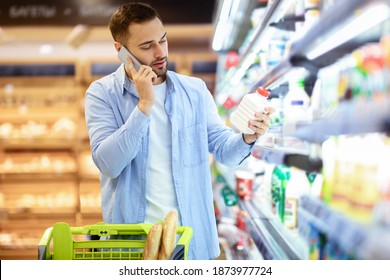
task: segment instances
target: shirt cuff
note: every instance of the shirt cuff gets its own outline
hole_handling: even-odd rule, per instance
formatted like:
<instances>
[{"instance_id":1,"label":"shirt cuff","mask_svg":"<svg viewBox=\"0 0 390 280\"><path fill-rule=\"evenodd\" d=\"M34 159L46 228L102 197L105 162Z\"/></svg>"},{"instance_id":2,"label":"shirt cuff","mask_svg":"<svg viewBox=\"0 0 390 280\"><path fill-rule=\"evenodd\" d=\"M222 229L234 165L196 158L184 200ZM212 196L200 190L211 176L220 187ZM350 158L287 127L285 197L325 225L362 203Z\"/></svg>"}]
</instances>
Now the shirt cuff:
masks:
<instances>
[{"instance_id":1,"label":"shirt cuff","mask_svg":"<svg viewBox=\"0 0 390 280\"><path fill-rule=\"evenodd\" d=\"M236 146L236 150L238 154L242 156L245 155L249 154L253 151L255 142L251 144L247 144L244 140L242 132L241 135L237 135Z\"/></svg>"},{"instance_id":2,"label":"shirt cuff","mask_svg":"<svg viewBox=\"0 0 390 280\"><path fill-rule=\"evenodd\" d=\"M250 144L246 143L245 139L244 138L244 133L241 133L243 142L247 145L249 146L253 146L256 142L255 140L254 142Z\"/></svg>"}]
</instances>

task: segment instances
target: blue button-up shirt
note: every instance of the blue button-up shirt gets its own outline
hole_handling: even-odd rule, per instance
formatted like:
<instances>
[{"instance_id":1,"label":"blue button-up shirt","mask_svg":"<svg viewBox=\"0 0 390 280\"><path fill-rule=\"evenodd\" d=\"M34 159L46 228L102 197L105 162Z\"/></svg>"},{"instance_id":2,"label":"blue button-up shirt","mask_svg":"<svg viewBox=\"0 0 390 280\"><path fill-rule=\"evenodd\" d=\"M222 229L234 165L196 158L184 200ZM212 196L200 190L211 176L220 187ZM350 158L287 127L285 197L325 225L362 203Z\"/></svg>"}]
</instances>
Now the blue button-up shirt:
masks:
<instances>
[{"instance_id":1,"label":"blue button-up shirt","mask_svg":"<svg viewBox=\"0 0 390 280\"><path fill-rule=\"evenodd\" d=\"M223 124L214 101L204 82L197 78L180 75L174 72L167 71L167 94L165 106L172 128L172 175L181 218L181 224L193 227L193 236L189 248L189 259L211 259L220 255L213 203L211 177L208 156L209 152L213 154L216 160L228 166L237 166L250 154L252 146L245 143L241 134L237 134ZM86 92L85 105L85 112L93 159L101 174L102 211L104 223L143 223L145 218L146 202L147 168L149 148L149 128L150 118L138 109L139 96L134 85L127 77L123 65L114 72L92 83Z\"/></svg>"}]
</instances>

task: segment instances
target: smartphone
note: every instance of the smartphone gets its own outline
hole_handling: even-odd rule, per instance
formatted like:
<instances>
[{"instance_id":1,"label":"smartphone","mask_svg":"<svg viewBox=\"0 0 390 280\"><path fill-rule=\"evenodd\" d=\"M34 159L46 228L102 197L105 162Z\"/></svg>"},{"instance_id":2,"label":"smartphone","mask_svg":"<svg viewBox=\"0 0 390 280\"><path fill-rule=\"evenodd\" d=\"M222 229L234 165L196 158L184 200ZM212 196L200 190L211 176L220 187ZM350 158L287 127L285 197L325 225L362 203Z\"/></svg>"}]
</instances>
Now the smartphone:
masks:
<instances>
[{"instance_id":1,"label":"smartphone","mask_svg":"<svg viewBox=\"0 0 390 280\"><path fill-rule=\"evenodd\" d=\"M122 46L120 50L117 55L120 60L127 66L128 64L127 60L127 56L130 56L131 60L132 59L135 70L138 72L142 64L140 62L125 46Z\"/></svg>"}]
</instances>

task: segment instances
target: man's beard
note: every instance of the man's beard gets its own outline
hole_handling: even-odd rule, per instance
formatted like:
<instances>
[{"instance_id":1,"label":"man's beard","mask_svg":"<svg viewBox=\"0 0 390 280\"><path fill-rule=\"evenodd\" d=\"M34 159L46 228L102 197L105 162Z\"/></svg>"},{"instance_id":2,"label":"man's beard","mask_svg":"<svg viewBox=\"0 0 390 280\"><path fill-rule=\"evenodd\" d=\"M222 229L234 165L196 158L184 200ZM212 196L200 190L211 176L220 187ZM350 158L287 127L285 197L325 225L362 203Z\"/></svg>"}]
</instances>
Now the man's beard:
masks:
<instances>
[{"instance_id":1,"label":"man's beard","mask_svg":"<svg viewBox=\"0 0 390 280\"><path fill-rule=\"evenodd\" d=\"M166 64L164 68L158 68L151 66L153 71L156 73L157 77L162 77L166 76L168 63L168 61L166 58Z\"/></svg>"},{"instance_id":2,"label":"man's beard","mask_svg":"<svg viewBox=\"0 0 390 280\"><path fill-rule=\"evenodd\" d=\"M157 77L164 77L166 75L167 71L167 67L162 68L164 69L158 68L154 68L154 67L152 68L155 73L156 73Z\"/></svg>"}]
</instances>

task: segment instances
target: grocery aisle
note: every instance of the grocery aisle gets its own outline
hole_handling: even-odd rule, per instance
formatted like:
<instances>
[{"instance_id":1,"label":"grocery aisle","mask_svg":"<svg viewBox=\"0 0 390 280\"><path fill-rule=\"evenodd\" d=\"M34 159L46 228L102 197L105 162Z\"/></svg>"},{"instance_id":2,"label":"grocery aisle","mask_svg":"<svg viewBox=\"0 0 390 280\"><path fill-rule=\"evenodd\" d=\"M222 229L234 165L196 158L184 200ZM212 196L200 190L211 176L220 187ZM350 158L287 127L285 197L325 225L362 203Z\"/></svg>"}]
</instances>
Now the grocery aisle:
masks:
<instances>
[{"instance_id":1,"label":"grocery aisle","mask_svg":"<svg viewBox=\"0 0 390 280\"><path fill-rule=\"evenodd\" d=\"M386 1L275 0L271 1L260 1L246 9L253 9L249 17L251 26L245 30L245 24L238 25L246 35L238 46L219 39L225 37L218 32L224 30L233 34L236 30L230 30L229 23L235 21L235 6L228 6L229 1L221 1L219 8L221 17L216 20L213 47L219 54L219 59L215 97L219 109L227 124L246 93L254 93L260 85L270 91L269 103L276 108L269 133L258 140L251 156L238 169L230 169L214 163L214 184L220 233L223 237L229 235L236 238L226 241L232 250L250 251L254 243L260 255L247 255L247 259L390 259L389 235L390 177L389 99L390 47L390 3ZM222 19L223 11L230 15Z\"/></svg>"},{"instance_id":2,"label":"grocery aisle","mask_svg":"<svg viewBox=\"0 0 390 280\"><path fill-rule=\"evenodd\" d=\"M277 110L272 116L271 131L257 142L252 155L236 170L212 162L215 208L222 252L220 259L390 259L389 231L390 219L390 146L389 85L390 61L390 2L385 0L256 0L226 1L220 0L215 13L232 15L229 19L216 17L213 25L167 26L170 37L170 70L202 77L213 94L222 118L231 126L229 118L244 96L262 86L270 91L269 101ZM1 53L0 70L0 259L36 259L36 245L46 228L58 221L64 221L75 226L95 223L101 220L99 175L92 161L85 127L83 97L86 88L92 81L113 70L118 66L117 58L101 27L89 29L91 38L76 48L62 42L72 28L54 28L39 32L0 30ZM24 48L11 39L19 34L31 39ZM44 36L57 38L52 47L41 45ZM245 16L241 23L234 17L242 14L235 8L242 8ZM218 30L226 31L225 36L219 37Z\"/></svg>"}]
</instances>

